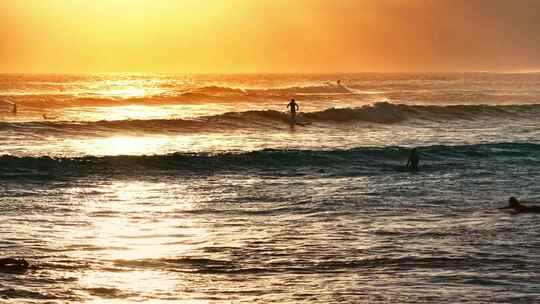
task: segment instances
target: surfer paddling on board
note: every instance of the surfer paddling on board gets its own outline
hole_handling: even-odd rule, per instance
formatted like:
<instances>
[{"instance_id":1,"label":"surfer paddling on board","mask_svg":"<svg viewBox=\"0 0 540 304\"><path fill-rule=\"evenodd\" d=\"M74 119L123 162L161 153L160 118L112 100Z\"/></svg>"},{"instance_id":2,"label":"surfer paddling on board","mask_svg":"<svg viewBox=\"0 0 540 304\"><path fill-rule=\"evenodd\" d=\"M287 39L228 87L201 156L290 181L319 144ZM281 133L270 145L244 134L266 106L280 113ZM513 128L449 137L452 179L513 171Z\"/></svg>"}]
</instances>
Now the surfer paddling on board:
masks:
<instances>
[{"instance_id":1,"label":"surfer paddling on board","mask_svg":"<svg viewBox=\"0 0 540 304\"><path fill-rule=\"evenodd\" d=\"M291 101L287 106L287 108L290 108L291 115L291 119L293 123L296 121L296 113L299 109L299 105L295 102L295 99L291 99Z\"/></svg>"},{"instance_id":2,"label":"surfer paddling on board","mask_svg":"<svg viewBox=\"0 0 540 304\"><path fill-rule=\"evenodd\" d=\"M0 272L5 272L21 270L25 270L29 267L29 263L23 258L0 258Z\"/></svg>"},{"instance_id":3,"label":"surfer paddling on board","mask_svg":"<svg viewBox=\"0 0 540 304\"><path fill-rule=\"evenodd\" d=\"M527 206L523 205L514 197L510 197L508 201L508 206L499 208L500 209L513 209L513 213L517 214L520 213L540 213L540 206Z\"/></svg>"},{"instance_id":4,"label":"surfer paddling on board","mask_svg":"<svg viewBox=\"0 0 540 304\"><path fill-rule=\"evenodd\" d=\"M416 171L418 170L419 161L419 157L418 152L416 148L413 148L410 153L406 166L408 168L411 170Z\"/></svg>"}]
</instances>

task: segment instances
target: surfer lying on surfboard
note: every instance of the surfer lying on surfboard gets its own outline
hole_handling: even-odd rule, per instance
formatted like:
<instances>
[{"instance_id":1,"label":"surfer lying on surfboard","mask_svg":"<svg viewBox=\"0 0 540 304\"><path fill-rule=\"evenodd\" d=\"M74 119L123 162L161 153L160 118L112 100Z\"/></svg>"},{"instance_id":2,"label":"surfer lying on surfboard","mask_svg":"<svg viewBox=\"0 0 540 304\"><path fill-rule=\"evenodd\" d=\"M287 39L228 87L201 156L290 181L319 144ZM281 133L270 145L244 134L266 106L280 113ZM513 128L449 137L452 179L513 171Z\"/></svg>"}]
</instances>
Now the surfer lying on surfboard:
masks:
<instances>
[{"instance_id":1,"label":"surfer lying on surfboard","mask_svg":"<svg viewBox=\"0 0 540 304\"><path fill-rule=\"evenodd\" d=\"M508 206L499 208L500 209L513 209L513 213L540 213L540 206L527 206L523 205L514 197L510 197L508 201L509 205Z\"/></svg>"},{"instance_id":2,"label":"surfer lying on surfboard","mask_svg":"<svg viewBox=\"0 0 540 304\"><path fill-rule=\"evenodd\" d=\"M43 119L48 120L52 120L57 119L57 116L50 116L46 114L44 114L42 115Z\"/></svg>"},{"instance_id":3,"label":"surfer lying on surfboard","mask_svg":"<svg viewBox=\"0 0 540 304\"><path fill-rule=\"evenodd\" d=\"M24 270L28 268L29 267L29 263L23 258L0 258L0 271L22 270Z\"/></svg>"}]
</instances>

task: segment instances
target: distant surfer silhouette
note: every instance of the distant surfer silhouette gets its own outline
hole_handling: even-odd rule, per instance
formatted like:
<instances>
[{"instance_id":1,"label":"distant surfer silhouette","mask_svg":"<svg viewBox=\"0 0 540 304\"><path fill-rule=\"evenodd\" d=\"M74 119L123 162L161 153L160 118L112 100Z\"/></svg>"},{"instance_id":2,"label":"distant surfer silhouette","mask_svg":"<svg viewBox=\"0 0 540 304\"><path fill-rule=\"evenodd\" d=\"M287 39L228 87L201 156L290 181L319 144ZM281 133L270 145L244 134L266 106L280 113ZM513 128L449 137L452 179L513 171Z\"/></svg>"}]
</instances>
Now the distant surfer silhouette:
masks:
<instances>
[{"instance_id":1,"label":"distant surfer silhouette","mask_svg":"<svg viewBox=\"0 0 540 304\"><path fill-rule=\"evenodd\" d=\"M410 153L406 166L408 168L411 170L416 171L418 170L419 160L419 156L418 152L416 148L413 148Z\"/></svg>"},{"instance_id":2,"label":"distant surfer silhouette","mask_svg":"<svg viewBox=\"0 0 540 304\"><path fill-rule=\"evenodd\" d=\"M55 116L50 116L46 114L42 114L43 119L46 120L53 120L58 118Z\"/></svg>"},{"instance_id":3,"label":"distant surfer silhouette","mask_svg":"<svg viewBox=\"0 0 540 304\"><path fill-rule=\"evenodd\" d=\"M29 263L23 258L0 258L0 271L7 271L5 272L16 271L25 270L29 267Z\"/></svg>"},{"instance_id":4,"label":"distant surfer silhouette","mask_svg":"<svg viewBox=\"0 0 540 304\"><path fill-rule=\"evenodd\" d=\"M17 115L17 104L15 103L13 103L12 112L13 115Z\"/></svg>"},{"instance_id":5,"label":"distant surfer silhouette","mask_svg":"<svg viewBox=\"0 0 540 304\"><path fill-rule=\"evenodd\" d=\"M540 206L527 206L523 205L514 197L510 197L508 201L508 206L499 208L500 209L513 209L513 212L517 214L520 213L540 213Z\"/></svg>"},{"instance_id":6,"label":"distant surfer silhouette","mask_svg":"<svg viewBox=\"0 0 540 304\"><path fill-rule=\"evenodd\" d=\"M291 119L293 123L296 121L296 113L299 109L299 105L295 102L295 99L291 99L291 101L287 106L287 108L290 108L291 115Z\"/></svg>"}]
</instances>

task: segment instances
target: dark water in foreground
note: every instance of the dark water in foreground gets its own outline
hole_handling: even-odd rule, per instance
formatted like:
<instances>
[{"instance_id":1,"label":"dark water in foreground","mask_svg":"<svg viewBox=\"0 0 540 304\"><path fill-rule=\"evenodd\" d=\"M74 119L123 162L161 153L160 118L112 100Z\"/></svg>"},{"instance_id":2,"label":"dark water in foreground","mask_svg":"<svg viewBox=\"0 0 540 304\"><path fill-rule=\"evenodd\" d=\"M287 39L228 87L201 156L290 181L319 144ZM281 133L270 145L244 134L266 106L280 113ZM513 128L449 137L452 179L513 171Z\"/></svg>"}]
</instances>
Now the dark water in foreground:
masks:
<instances>
[{"instance_id":1,"label":"dark water in foreground","mask_svg":"<svg viewBox=\"0 0 540 304\"><path fill-rule=\"evenodd\" d=\"M23 256L33 265L24 272L0 272L0 302L11 303L269 303L359 303L531 303L540 302L540 218L536 215L513 215L496 210L512 195L533 201L540 201L540 130L536 97L537 76L466 75L464 80L455 75L389 75L373 79L340 75L346 88L323 83L332 79L297 76L235 79L181 81L177 78L138 77L117 80L116 87L104 87L103 78L66 77L61 79L21 78L0 81L3 97L19 103L20 114L11 117L8 110L0 126L0 256ZM291 128L274 104L291 93L308 105L300 118L310 125ZM410 146L420 146L421 170L413 173L403 169ZM99 103L93 99L81 105L80 95L97 94ZM144 105L162 98L175 105ZM39 119L44 108L58 119ZM375 104L365 98L376 94Z\"/></svg>"}]
</instances>

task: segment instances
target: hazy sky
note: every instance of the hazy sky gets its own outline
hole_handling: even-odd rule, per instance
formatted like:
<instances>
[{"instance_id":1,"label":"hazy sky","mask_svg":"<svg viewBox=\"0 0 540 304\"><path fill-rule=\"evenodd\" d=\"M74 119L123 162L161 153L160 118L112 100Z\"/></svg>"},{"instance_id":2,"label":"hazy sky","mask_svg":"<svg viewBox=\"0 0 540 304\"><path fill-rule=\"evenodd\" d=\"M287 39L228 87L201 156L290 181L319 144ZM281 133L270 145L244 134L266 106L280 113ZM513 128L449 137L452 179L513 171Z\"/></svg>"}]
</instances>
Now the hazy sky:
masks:
<instances>
[{"instance_id":1,"label":"hazy sky","mask_svg":"<svg viewBox=\"0 0 540 304\"><path fill-rule=\"evenodd\" d=\"M334 72L473 71L517 71L540 70L540 1L532 0L254 0L0 0L0 72L174 72L179 73L202 72Z\"/></svg>"}]
</instances>

